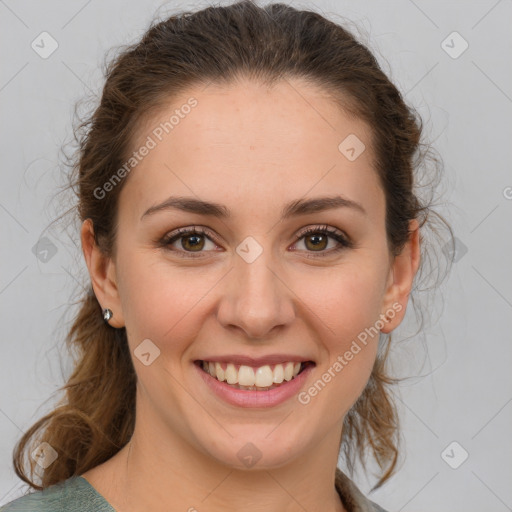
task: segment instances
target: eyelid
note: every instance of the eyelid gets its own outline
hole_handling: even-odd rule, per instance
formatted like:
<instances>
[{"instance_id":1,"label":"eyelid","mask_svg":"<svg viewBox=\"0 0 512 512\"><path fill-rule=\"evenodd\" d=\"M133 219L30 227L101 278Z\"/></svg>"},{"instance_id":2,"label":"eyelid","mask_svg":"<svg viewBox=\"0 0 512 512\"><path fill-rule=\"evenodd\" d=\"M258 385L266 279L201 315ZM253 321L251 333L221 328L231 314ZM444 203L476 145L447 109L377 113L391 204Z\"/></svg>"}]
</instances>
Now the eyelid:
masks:
<instances>
[{"instance_id":1,"label":"eyelid","mask_svg":"<svg viewBox=\"0 0 512 512\"><path fill-rule=\"evenodd\" d=\"M170 244L183 237L187 236L191 236L195 234L205 236L213 242L218 245L220 245L214 232L210 229L204 226L196 225L188 226L182 228L178 228L164 235L161 239L157 240L158 245L165 248ZM183 251L178 251L174 250L174 252L185 252ZM192 252L188 252L188 254L195 254ZM201 252L196 254L201 254L202 250Z\"/></svg>"},{"instance_id":2,"label":"eyelid","mask_svg":"<svg viewBox=\"0 0 512 512\"><path fill-rule=\"evenodd\" d=\"M191 235L195 233L203 235L206 235L214 241L217 241L217 237L215 233L207 227L198 225L185 226L187 227L178 228L164 235L163 240L172 240L173 238L177 238L181 235Z\"/></svg>"},{"instance_id":3,"label":"eyelid","mask_svg":"<svg viewBox=\"0 0 512 512\"><path fill-rule=\"evenodd\" d=\"M213 251L200 251L198 252L169 249L169 245L182 237L189 236L196 234L205 236L218 245L220 245L214 232L205 226L197 225L191 225L174 230L164 236L164 237L157 241L158 245L172 252L181 254L180 256L193 258L204 257L200 255ZM325 225L309 226L302 229L295 236L294 245L308 234L313 233L324 233L329 237L334 239L338 242L339 246L333 249L326 251L318 251L318 256L314 256L316 251L304 251L307 253L311 253L308 257L316 258L334 254L344 249L354 247L354 243L350 237L344 232L335 227L324 224Z\"/></svg>"},{"instance_id":4,"label":"eyelid","mask_svg":"<svg viewBox=\"0 0 512 512\"><path fill-rule=\"evenodd\" d=\"M307 227L300 231L296 236L296 241L301 239L306 235L312 233L320 232L324 232L331 236L338 236L344 239L347 244L351 243L350 237L344 232L335 227L324 224L325 225L311 226Z\"/></svg>"}]
</instances>

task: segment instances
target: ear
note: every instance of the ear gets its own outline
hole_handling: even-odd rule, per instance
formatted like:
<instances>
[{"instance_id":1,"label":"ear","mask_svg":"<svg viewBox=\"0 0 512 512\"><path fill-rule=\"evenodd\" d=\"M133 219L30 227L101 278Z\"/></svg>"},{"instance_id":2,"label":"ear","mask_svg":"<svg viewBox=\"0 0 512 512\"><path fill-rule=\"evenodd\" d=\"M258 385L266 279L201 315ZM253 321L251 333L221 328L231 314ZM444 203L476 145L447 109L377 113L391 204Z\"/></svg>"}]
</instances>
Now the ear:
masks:
<instances>
[{"instance_id":1,"label":"ear","mask_svg":"<svg viewBox=\"0 0 512 512\"><path fill-rule=\"evenodd\" d=\"M82 249L89 273L93 289L97 299L102 309L109 308L113 313L113 317L109 320L109 324L113 327L119 328L124 326L124 319L122 313L121 304L116 281L116 271L115 264L112 259L104 255L96 244L94 237L94 227L91 219L87 219L82 223L81 236Z\"/></svg>"},{"instance_id":2,"label":"ear","mask_svg":"<svg viewBox=\"0 0 512 512\"><path fill-rule=\"evenodd\" d=\"M392 310L393 314L388 314L388 319L380 332L388 333L395 329L402 321L405 315L408 299L412 288L413 280L419 267L420 259L420 248L419 225L418 220L414 219L409 222L409 237L400 254L396 255L391 265L388 281L383 302L384 309L382 318Z\"/></svg>"}]
</instances>

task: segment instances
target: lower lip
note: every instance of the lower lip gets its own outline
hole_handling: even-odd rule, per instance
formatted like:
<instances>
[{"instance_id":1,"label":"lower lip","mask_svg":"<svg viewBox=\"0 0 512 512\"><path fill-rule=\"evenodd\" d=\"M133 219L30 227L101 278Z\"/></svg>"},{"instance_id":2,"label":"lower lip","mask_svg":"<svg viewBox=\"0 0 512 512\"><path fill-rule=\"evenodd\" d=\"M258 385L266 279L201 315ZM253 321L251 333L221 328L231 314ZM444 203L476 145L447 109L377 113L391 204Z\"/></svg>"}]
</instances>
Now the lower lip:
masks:
<instances>
[{"instance_id":1,"label":"lower lip","mask_svg":"<svg viewBox=\"0 0 512 512\"><path fill-rule=\"evenodd\" d=\"M228 403L236 406L254 408L265 408L279 405L298 393L301 388L304 384L314 366L313 364L309 364L303 371L290 381L283 381L284 383L277 387L270 390L260 391L241 390L232 387L225 382L221 382L207 373L194 363L193 365L199 373L199 374L204 381L214 393Z\"/></svg>"}]
</instances>

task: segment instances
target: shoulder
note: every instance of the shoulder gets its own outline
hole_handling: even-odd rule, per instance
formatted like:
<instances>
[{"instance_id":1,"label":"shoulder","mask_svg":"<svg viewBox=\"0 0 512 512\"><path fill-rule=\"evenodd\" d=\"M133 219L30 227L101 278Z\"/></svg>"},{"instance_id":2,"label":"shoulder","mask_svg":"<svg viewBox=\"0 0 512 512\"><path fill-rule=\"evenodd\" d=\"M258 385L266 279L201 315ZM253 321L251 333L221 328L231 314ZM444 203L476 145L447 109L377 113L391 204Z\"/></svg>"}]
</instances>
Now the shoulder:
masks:
<instances>
[{"instance_id":1,"label":"shoulder","mask_svg":"<svg viewBox=\"0 0 512 512\"><path fill-rule=\"evenodd\" d=\"M373 506L372 512L389 512L381 507L381 506L374 502L370 500L368 500L371 505L372 506Z\"/></svg>"},{"instance_id":2,"label":"shoulder","mask_svg":"<svg viewBox=\"0 0 512 512\"><path fill-rule=\"evenodd\" d=\"M335 479L336 488L345 506L349 512L387 512L387 511L374 502L365 497L364 495L350 478L337 467Z\"/></svg>"},{"instance_id":3,"label":"shoulder","mask_svg":"<svg viewBox=\"0 0 512 512\"><path fill-rule=\"evenodd\" d=\"M33 491L10 502L0 507L0 512L74 512L78 511L89 512L114 512L114 510L95 490L83 477L75 476L46 488L40 491Z\"/></svg>"}]
</instances>

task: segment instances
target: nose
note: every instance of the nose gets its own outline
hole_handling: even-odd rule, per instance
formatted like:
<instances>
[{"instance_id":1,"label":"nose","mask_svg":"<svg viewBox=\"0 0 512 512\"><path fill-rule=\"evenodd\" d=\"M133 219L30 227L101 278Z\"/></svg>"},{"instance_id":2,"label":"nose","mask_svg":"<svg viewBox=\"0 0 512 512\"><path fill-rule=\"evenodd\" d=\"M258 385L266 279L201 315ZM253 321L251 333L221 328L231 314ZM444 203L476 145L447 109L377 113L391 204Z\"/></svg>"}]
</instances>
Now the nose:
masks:
<instances>
[{"instance_id":1,"label":"nose","mask_svg":"<svg viewBox=\"0 0 512 512\"><path fill-rule=\"evenodd\" d=\"M264 251L256 260L249 263L237 255L234 261L234 267L225 279L224 288L217 311L217 318L224 328L243 331L244 337L254 340L267 338L272 335L272 330L281 331L292 323L295 317L294 295L286 282L285 272L266 255L271 251Z\"/></svg>"}]
</instances>

